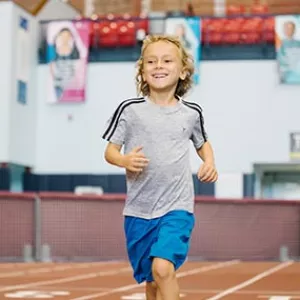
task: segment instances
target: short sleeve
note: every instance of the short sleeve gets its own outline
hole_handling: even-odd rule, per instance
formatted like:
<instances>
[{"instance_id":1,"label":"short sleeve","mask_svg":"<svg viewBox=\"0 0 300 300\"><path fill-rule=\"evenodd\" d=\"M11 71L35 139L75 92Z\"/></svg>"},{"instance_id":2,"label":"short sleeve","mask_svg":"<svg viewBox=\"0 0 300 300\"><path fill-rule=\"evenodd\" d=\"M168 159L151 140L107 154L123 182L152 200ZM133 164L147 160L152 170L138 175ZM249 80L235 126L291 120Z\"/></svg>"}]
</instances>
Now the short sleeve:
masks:
<instances>
[{"instance_id":1,"label":"short sleeve","mask_svg":"<svg viewBox=\"0 0 300 300\"><path fill-rule=\"evenodd\" d=\"M191 139L193 143L195 148L197 149L201 148L203 144L207 141L208 138L207 133L204 127L204 120L203 115L201 111L197 111L197 116L193 129Z\"/></svg>"},{"instance_id":2,"label":"short sleeve","mask_svg":"<svg viewBox=\"0 0 300 300\"><path fill-rule=\"evenodd\" d=\"M127 125L126 114L126 110L122 111L121 111L117 109L114 113L108 120L106 124L102 138L112 143L120 145L123 145L125 141Z\"/></svg>"}]
</instances>

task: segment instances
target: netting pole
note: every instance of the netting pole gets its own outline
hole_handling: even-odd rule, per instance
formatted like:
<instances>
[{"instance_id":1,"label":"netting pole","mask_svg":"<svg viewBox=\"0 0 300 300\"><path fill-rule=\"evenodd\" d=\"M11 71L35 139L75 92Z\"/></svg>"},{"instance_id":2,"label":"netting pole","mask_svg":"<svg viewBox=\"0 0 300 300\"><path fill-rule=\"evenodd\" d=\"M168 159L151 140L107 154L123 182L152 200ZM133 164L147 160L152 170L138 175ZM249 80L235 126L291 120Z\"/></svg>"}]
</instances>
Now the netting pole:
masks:
<instances>
[{"instance_id":1,"label":"netting pole","mask_svg":"<svg viewBox=\"0 0 300 300\"><path fill-rule=\"evenodd\" d=\"M41 256L42 238L41 234L42 236L41 211L41 199L37 196L35 197L34 208L34 219L35 217L34 226L34 236L35 248L34 246L35 252L35 257L36 261L41 261Z\"/></svg>"},{"instance_id":2,"label":"netting pole","mask_svg":"<svg viewBox=\"0 0 300 300\"><path fill-rule=\"evenodd\" d=\"M33 250L32 245L26 244L25 246L24 244L23 253L23 262L28 263L32 262L34 261L33 256L33 252L32 254Z\"/></svg>"},{"instance_id":3,"label":"netting pole","mask_svg":"<svg viewBox=\"0 0 300 300\"><path fill-rule=\"evenodd\" d=\"M288 247L284 246L283 244L280 248L280 261L282 262L289 261L289 258Z\"/></svg>"},{"instance_id":4,"label":"netting pole","mask_svg":"<svg viewBox=\"0 0 300 300\"><path fill-rule=\"evenodd\" d=\"M41 261L44 262L50 262L52 261L51 256L51 249L49 245L45 244L41 246L43 247L42 248Z\"/></svg>"}]
</instances>

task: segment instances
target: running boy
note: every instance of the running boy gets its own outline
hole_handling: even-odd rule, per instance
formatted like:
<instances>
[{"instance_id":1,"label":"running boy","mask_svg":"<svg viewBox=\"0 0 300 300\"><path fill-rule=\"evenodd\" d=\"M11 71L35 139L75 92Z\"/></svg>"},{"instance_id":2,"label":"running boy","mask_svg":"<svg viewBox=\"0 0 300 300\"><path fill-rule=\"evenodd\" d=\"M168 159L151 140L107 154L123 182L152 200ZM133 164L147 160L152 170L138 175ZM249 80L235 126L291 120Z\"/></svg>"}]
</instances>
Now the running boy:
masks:
<instances>
[{"instance_id":1,"label":"running boy","mask_svg":"<svg viewBox=\"0 0 300 300\"><path fill-rule=\"evenodd\" d=\"M215 167L213 151L204 129L202 112L200 106L195 103L186 102L181 97L186 94L191 87L194 69L192 60L179 41L173 37L163 36L151 36L144 40L141 56L138 62L138 70L136 78L138 90L143 97L126 100L121 103L112 116L102 137L109 142L105 152L105 159L109 163L126 169L127 187L127 197L123 213L125 217L124 225L128 255L134 271L134 277L139 284L146 280L146 292L147 300L179 300L179 289L175 272L185 261L189 248L190 238L194 225L194 191L189 156L189 142L192 141L199 156L203 161L198 173L198 178L204 182L213 182L217 180L217 172ZM124 144L124 154L120 151Z\"/></svg>"}]
</instances>

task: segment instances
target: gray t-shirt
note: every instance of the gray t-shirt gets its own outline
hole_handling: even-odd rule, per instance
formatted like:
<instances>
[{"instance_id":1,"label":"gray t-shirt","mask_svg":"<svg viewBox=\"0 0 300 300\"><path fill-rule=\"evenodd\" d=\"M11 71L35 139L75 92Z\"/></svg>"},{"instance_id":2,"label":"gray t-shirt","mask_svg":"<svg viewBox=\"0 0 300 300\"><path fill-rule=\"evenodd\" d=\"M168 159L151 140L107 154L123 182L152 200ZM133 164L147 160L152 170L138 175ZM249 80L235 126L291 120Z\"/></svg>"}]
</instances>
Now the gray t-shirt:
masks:
<instances>
[{"instance_id":1,"label":"gray t-shirt","mask_svg":"<svg viewBox=\"0 0 300 300\"><path fill-rule=\"evenodd\" d=\"M123 145L125 154L131 151L134 147L143 146L142 151L150 161L147 167L140 174L126 171L127 189L127 195L123 215L150 219L159 217L173 210L184 210L193 213L194 209L194 189L190 165L189 150L190 141L192 141L196 149L200 148L208 137L204 129L202 111L199 105L179 99L175 106L162 107L152 102L147 98L134 98L122 102L108 121L106 129L103 135L104 139L114 144Z\"/></svg>"}]
</instances>

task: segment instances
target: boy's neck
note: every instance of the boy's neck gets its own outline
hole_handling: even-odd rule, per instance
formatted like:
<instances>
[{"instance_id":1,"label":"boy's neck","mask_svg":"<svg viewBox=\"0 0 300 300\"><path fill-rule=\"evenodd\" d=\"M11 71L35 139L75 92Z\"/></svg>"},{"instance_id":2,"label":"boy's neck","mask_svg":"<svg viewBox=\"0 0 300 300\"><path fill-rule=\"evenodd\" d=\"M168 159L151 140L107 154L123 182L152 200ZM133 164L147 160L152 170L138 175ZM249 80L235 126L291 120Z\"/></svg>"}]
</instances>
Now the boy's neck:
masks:
<instances>
[{"instance_id":1,"label":"boy's neck","mask_svg":"<svg viewBox=\"0 0 300 300\"><path fill-rule=\"evenodd\" d=\"M151 91L149 98L153 103L163 106L171 106L177 104L178 100L176 98L174 94L174 91L162 92Z\"/></svg>"}]
</instances>

